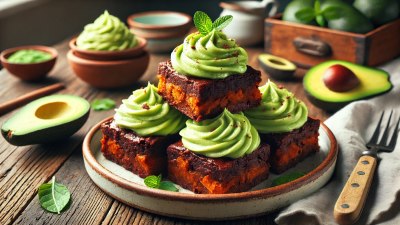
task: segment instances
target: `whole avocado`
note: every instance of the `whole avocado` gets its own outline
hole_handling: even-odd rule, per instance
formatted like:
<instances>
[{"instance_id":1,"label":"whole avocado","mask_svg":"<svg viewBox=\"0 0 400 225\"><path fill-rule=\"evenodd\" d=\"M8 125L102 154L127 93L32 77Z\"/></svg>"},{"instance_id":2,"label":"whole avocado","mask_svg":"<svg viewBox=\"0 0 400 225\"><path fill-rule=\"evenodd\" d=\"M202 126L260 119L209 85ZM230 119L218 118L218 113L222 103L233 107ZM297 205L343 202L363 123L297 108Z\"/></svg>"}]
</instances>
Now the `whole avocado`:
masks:
<instances>
[{"instance_id":1,"label":"whole avocado","mask_svg":"<svg viewBox=\"0 0 400 225\"><path fill-rule=\"evenodd\" d=\"M382 25L391 21L399 17L400 13L400 1L398 0L355 0L353 6L357 9L373 22L376 26Z\"/></svg>"},{"instance_id":2,"label":"whole avocado","mask_svg":"<svg viewBox=\"0 0 400 225\"><path fill-rule=\"evenodd\" d=\"M294 0L287 5L283 13L282 20L292 22L304 24L316 24L315 21L312 21L308 23L306 23L303 21L295 17L296 13L305 8L308 8L313 9L314 5L314 0Z\"/></svg>"},{"instance_id":3,"label":"whole avocado","mask_svg":"<svg viewBox=\"0 0 400 225\"><path fill-rule=\"evenodd\" d=\"M328 27L332 29L339 30L356 33L366 33L370 31L374 28L373 24L369 20L369 19L356 9L350 5L345 2L338 0L326 0L321 3L321 11L327 10L329 8L337 8L339 12L340 17L333 19L326 19L328 23Z\"/></svg>"}]
</instances>

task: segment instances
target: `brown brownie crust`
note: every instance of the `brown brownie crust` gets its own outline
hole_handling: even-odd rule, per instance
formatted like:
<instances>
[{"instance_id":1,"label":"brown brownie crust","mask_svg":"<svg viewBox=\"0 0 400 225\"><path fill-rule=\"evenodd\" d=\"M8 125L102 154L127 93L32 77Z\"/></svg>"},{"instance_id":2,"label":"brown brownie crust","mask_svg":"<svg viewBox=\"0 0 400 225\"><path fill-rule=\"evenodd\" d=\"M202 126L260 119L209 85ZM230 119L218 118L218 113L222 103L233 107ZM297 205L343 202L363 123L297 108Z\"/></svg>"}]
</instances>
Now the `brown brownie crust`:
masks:
<instances>
[{"instance_id":1,"label":"brown brownie crust","mask_svg":"<svg viewBox=\"0 0 400 225\"><path fill-rule=\"evenodd\" d=\"M168 145L178 140L179 136L177 135L161 136L145 137L141 137L131 130L119 128L115 123L114 120L105 122L101 126L103 136L101 140L101 151L106 158L122 166L126 169L138 175L143 178L150 175L158 175L166 172L166 166L167 162L166 153L166 149Z\"/></svg>"},{"instance_id":2,"label":"brown brownie crust","mask_svg":"<svg viewBox=\"0 0 400 225\"><path fill-rule=\"evenodd\" d=\"M216 79L216 80L192 77L179 74L174 70L170 61L159 63L158 72L159 83L158 86L158 92L167 102L192 119L198 121L216 116L222 112L224 108L228 108L233 113L239 112L259 105L261 100L261 95L258 86L261 81L261 73L249 66L244 74L236 74L223 79Z\"/></svg>"},{"instance_id":3,"label":"brown brownie crust","mask_svg":"<svg viewBox=\"0 0 400 225\"><path fill-rule=\"evenodd\" d=\"M305 159L308 156L319 151L319 146L318 141L320 121L313 119L309 117L306 123L302 127L289 132L273 134L259 134L263 142L268 143L271 147L271 154L270 159L271 167L271 171L278 174L284 172L290 168L294 167L298 163Z\"/></svg>"},{"instance_id":4,"label":"brown brownie crust","mask_svg":"<svg viewBox=\"0 0 400 225\"><path fill-rule=\"evenodd\" d=\"M168 176L170 180L196 193L203 193L218 194L240 192L247 191L268 177L269 173L269 165L268 161L269 155L269 146L265 144L261 144L259 148L250 154L237 159L223 158L219 158L215 159L196 154L185 148L180 140L168 147L167 151L168 159Z\"/></svg>"}]
</instances>

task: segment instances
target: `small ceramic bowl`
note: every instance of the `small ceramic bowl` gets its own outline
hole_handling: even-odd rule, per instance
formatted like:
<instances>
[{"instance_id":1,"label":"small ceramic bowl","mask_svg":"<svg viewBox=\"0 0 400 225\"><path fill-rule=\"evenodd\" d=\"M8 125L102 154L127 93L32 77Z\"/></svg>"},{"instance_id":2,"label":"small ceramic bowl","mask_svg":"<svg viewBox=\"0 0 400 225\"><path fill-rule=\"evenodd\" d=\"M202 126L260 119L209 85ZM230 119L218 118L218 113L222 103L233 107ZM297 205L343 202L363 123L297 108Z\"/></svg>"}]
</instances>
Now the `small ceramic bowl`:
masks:
<instances>
[{"instance_id":1,"label":"small ceramic bowl","mask_svg":"<svg viewBox=\"0 0 400 225\"><path fill-rule=\"evenodd\" d=\"M147 45L147 41L143 38L137 37L138 41L138 45L132 48L120 51L100 51L88 50L80 49L76 44L76 38L73 38L69 43L70 48L71 48L76 56L82 58L92 60L105 60L103 61L111 60L115 60L130 59L137 56L142 55L145 50L145 46Z\"/></svg>"},{"instance_id":2,"label":"small ceramic bowl","mask_svg":"<svg viewBox=\"0 0 400 225\"><path fill-rule=\"evenodd\" d=\"M42 79L49 73L54 66L58 55L57 50L51 47L37 45L31 45L27 46L23 46L7 49L0 53L0 58L1 62L4 68L5 68L13 75L24 81L34 81ZM19 50L29 50L29 49L41 51L49 53L52 55L52 58L48 60L42 62L25 64L17 63L12 63L7 60L13 53Z\"/></svg>"},{"instance_id":3,"label":"small ceramic bowl","mask_svg":"<svg viewBox=\"0 0 400 225\"><path fill-rule=\"evenodd\" d=\"M149 55L147 52L143 52L141 55L128 59L104 61L100 60L95 60L85 59L77 56L73 50L70 50L67 55L68 60L71 67L77 76L85 82L95 87L100 88L110 88L125 87L130 85L134 83L143 75L147 68L149 63Z\"/></svg>"},{"instance_id":4,"label":"small ceramic bowl","mask_svg":"<svg viewBox=\"0 0 400 225\"><path fill-rule=\"evenodd\" d=\"M150 11L146 12L134 14L128 17L127 21L132 31L136 36L144 38L148 41L147 50L153 53L158 53L167 52L172 50L181 43L191 27L191 23L192 19L189 15L182 13L178 12L166 11Z\"/></svg>"}]
</instances>

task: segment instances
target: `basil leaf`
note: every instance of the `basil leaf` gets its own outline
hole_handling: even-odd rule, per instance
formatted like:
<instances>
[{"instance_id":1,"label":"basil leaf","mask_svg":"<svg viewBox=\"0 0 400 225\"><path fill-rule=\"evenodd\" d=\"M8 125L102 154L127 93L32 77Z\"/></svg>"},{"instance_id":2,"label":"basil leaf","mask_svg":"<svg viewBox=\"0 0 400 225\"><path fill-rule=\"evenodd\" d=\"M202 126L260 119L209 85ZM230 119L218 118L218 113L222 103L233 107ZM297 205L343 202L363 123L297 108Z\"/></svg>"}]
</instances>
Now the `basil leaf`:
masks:
<instances>
[{"instance_id":1,"label":"basil leaf","mask_svg":"<svg viewBox=\"0 0 400 225\"><path fill-rule=\"evenodd\" d=\"M304 173L300 172L292 172L278 177L273 180L271 186L276 186L284 184L297 179L305 175Z\"/></svg>"},{"instance_id":2,"label":"basil leaf","mask_svg":"<svg viewBox=\"0 0 400 225\"><path fill-rule=\"evenodd\" d=\"M325 20L323 16L321 15L317 15L316 18L316 20L319 26L324 27L325 27Z\"/></svg>"},{"instance_id":3,"label":"basil leaf","mask_svg":"<svg viewBox=\"0 0 400 225\"><path fill-rule=\"evenodd\" d=\"M335 6L331 6L324 9L322 13L325 18L325 19L329 20L333 20L340 19L342 16L342 12L340 7Z\"/></svg>"},{"instance_id":4,"label":"basil leaf","mask_svg":"<svg viewBox=\"0 0 400 225\"><path fill-rule=\"evenodd\" d=\"M96 99L93 101L92 101L91 105L93 109L94 110L96 111L107 110L115 108L115 101L109 98L106 98L102 99Z\"/></svg>"},{"instance_id":5,"label":"basil leaf","mask_svg":"<svg viewBox=\"0 0 400 225\"><path fill-rule=\"evenodd\" d=\"M160 184L159 189L170 191L177 192L179 191L178 187L177 189L173 182L169 181L162 181Z\"/></svg>"},{"instance_id":6,"label":"basil leaf","mask_svg":"<svg viewBox=\"0 0 400 225\"><path fill-rule=\"evenodd\" d=\"M218 31L223 29L224 28L233 20L233 16L229 15L225 15L227 16L223 16L216 19L213 23L213 28Z\"/></svg>"},{"instance_id":7,"label":"basil leaf","mask_svg":"<svg viewBox=\"0 0 400 225\"><path fill-rule=\"evenodd\" d=\"M161 180L161 175L157 176L153 175L149 176L148 176L144 179L144 183L147 187L154 188L159 188Z\"/></svg>"},{"instance_id":8,"label":"basil leaf","mask_svg":"<svg viewBox=\"0 0 400 225\"><path fill-rule=\"evenodd\" d=\"M202 35L205 35L212 31L213 27L213 25L212 21L209 16L205 13L201 11L196 11L194 15L193 19L195 26Z\"/></svg>"},{"instance_id":9,"label":"basil leaf","mask_svg":"<svg viewBox=\"0 0 400 225\"><path fill-rule=\"evenodd\" d=\"M50 183L45 183L39 186L38 191L39 201L42 208L50 212L60 214L60 212L64 210L68 204L70 200L71 195L66 186L63 185L55 181L55 177L53 177Z\"/></svg>"},{"instance_id":10,"label":"basil leaf","mask_svg":"<svg viewBox=\"0 0 400 225\"><path fill-rule=\"evenodd\" d=\"M313 9L311 8L304 8L295 13L295 18L304 23L310 23L315 17L315 13Z\"/></svg>"}]
</instances>

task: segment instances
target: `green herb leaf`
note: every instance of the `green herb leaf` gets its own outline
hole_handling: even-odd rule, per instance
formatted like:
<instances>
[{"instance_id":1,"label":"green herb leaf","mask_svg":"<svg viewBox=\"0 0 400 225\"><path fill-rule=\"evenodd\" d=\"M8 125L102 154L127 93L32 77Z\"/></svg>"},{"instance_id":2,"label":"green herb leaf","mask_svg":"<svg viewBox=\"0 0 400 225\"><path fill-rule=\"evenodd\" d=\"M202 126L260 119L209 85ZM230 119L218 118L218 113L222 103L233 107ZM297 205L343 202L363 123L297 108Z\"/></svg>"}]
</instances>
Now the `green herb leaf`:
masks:
<instances>
[{"instance_id":1,"label":"green herb leaf","mask_svg":"<svg viewBox=\"0 0 400 225\"><path fill-rule=\"evenodd\" d=\"M107 110L115 108L115 101L109 98L106 98L102 99L96 99L93 101L92 101L91 105L93 109L94 110L96 111Z\"/></svg>"},{"instance_id":2,"label":"green herb leaf","mask_svg":"<svg viewBox=\"0 0 400 225\"><path fill-rule=\"evenodd\" d=\"M328 20L333 20L340 19L342 16L342 12L340 8L341 7L334 6L330 6L322 11L323 16Z\"/></svg>"},{"instance_id":3,"label":"green herb leaf","mask_svg":"<svg viewBox=\"0 0 400 225\"><path fill-rule=\"evenodd\" d=\"M214 29L218 31L222 30L224 28L233 20L233 16L229 15L225 15L227 16L223 16L216 19L213 23L213 25L212 23Z\"/></svg>"},{"instance_id":4,"label":"green herb leaf","mask_svg":"<svg viewBox=\"0 0 400 225\"><path fill-rule=\"evenodd\" d=\"M70 200L71 195L66 186L63 185L55 181L55 177L53 177L51 181L49 183L45 183L39 186L38 191L39 201L42 208L50 212L60 214L60 212L64 210L68 204Z\"/></svg>"},{"instance_id":5,"label":"green herb leaf","mask_svg":"<svg viewBox=\"0 0 400 225\"><path fill-rule=\"evenodd\" d=\"M201 34L205 35L212 31L213 27L213 24L211 18L205 13L201 11L196 11L193 18L194 23L196 27Z\"/></svg>"},{"instance_id":6,"label":"green herb leaf","mask_svg":"<svg viewBox=\"0 0 400 225\"><path fill-rule=\"evenodd\" d=\"M315 13L313 9L311 8L304 8L295 13L296 20L297 19L301 21L301 22L306 23L306 24L311 22L315 17Z\"/></svg>"},{"instance_id":7,"label":"green herb leaf","mask_svg":"<svg viewBox=\"0 0 400 225\"><path fill-rule=\"evenodd\" d=\"M297 179L305 175L304 173L300 172L292 172L278 177L273 180L272 182L272 186L276 186L284 184Z\"/></svg>"},{"instance_id":8,"label":"green herb leaf","mask_svg":"<svg viewBox=\"0 0 400 225\"><path fill-rule=\"evenodd\" d=\"M162 178L161 175L157 176L153 175L149 176L148 176L144 179L144 183L147 187L154 188L159 188L160 184Z\"/></svg>"},{"instance_id":9,"label":"green herb leaf","mask_svg":"<svg viewBox=\"0 0 400 225\"><path fill-rule=\"evenodd\" d=\"M159 186L159 189L170 191L177 192L179 191L178 187L177 189L173 182L167 181L162 181Z\"/></svg>"},{"instance_id":10,"label":"green herb leaf","mask_svg":"<svg viewBox=\"0 0 400 225\"><path fill-rule=\"evenodd\" d=\"M316 15L320 14L320 1L318 0L316 0L314 4L314 10Z\"/></svg>"},{"instance_id":11,"label":"green herb leaf","mask_svg":"<svg viewBox=\"0 0 400 225\"><path fill-rule=\"evenodd\" d=\"M316 20L319 26L324 27L325 27L325 20L323 16L321 15L317 15L316 18Z\"/></svg>"}]
</instances>

